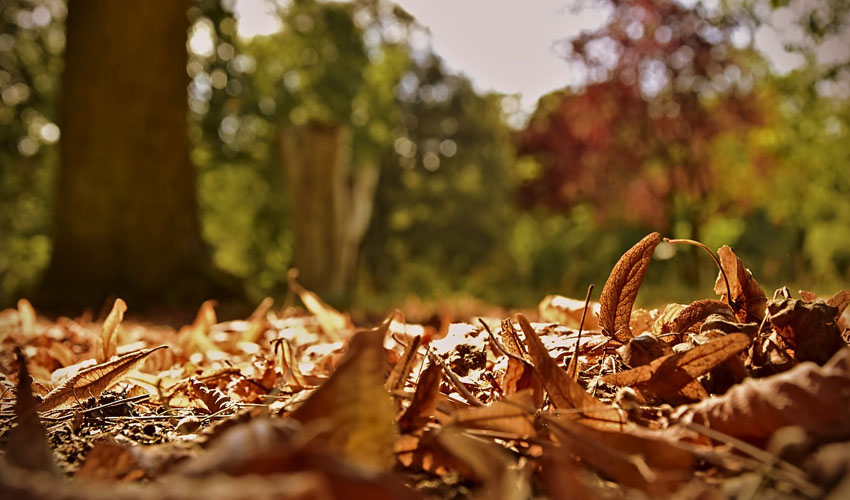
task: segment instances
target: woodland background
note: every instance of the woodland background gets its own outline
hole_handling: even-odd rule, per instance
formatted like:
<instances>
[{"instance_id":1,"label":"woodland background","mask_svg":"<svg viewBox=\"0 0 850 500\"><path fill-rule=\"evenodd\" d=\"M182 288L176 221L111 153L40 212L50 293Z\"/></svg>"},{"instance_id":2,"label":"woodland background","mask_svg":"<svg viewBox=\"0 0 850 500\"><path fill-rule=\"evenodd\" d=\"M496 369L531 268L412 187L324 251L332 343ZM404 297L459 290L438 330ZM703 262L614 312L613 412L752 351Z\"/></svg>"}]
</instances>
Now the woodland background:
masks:
<instances>
[{"instance_id":1,"label":"woodland background","mask_svg":"<svg viewBox=\"0 0 850 500\"><path fill-rule=\"evenodd\" d=\"M656 230L669 237L698 239L713 248L729 243L767 290L783 284L827 294L846 285L850 272L850 7L846 0L713 2L617 0L590 2L611 11L605 27L557 45L582 82L543 97L527 123L517 127L515 96L478 93L466 76L447 72L439 57L413 40L425 35L415 19L392 4L375 0L330 3L302 0L275 3L283 24L280 33L245 40L237 36L231 2L215 0L151 2L0 0L0 308L26 295L39 307L95 307L120 295L137 309L165 304L195 305L207 297L256 299L285 294L289 267L300 268L299 282L336 305L383 311L409 296L435 303L473 297L512 308L536 303L547 292L581 297L589 282L602 284L615 260L643 235ZM641 300L690 301L712 285L716 271L700 254L661 243L642 289ZM764 26L774 26L789 44L778 51L802 62L796 70L780 75L766 56L753 48L753 40Z\"/></svg>"}]
</instances>

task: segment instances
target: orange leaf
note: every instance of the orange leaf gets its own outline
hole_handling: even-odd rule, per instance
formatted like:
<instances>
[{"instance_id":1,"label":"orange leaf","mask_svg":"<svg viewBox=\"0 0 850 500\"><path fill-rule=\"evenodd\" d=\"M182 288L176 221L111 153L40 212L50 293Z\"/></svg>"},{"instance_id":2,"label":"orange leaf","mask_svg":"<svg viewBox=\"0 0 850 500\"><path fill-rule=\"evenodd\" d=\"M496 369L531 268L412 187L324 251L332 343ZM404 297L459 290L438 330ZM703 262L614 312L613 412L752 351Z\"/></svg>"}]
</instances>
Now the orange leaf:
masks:
<instances>
[{"instance_id":1,"label":"orange leaf","mask_svg":"<svg viewBox=\"0 0 850 500\"><path fill-rule=\"evenodd\" d=\"M304 424L322 419L331 424L327 441L331 447L353 462L379 469L388 469L394 461L393 448L396 436L395 412L391 398L385 387L385 356L383 344L392 316L376 329L357 332L352 339L348 351L330 378L290 415Z\"/></svg>"},{"instance_id":2,"label":"orange leaf","mask_svg":"<svg viewBox=\"0 0 850 500\"><path fill-rule=\"evenodd\" d=\"M736 315L741 322L760 322L764 317L767 298L764 292L749 270L745 268L742 262L728 246L724 245L717 251L722 268L728 279L732 295L731 299L734 304ZM716 294L721 295L723 299L729 300L726 296L726 286L721 273L719 274L714 288Z\"/></svg>"},{"instance_id":3,"label":"orange leaf","mask_svg":"<svg viewBox=\"0 0 850 500\"><path fill-rule=\"evenodd\" d=\"M735 386L722 396L708 399L698 403L677 408L672 417L683 422L695 422L732 436L751 439L767 438L780 428L793 425L801 427L812 436L824 438L844 438L850 434L850 421L848 414L850 403L850 348L845 347L836 353L830 361L822 367L810 362L803 363L784 373L761 379L749 379Z\"/></svg>"},{"instance_id":4,"label":"orange leaf","mask_svg":"<svg viewBox=\"0 0 850 500\"><path fill-rule=\"evenodd\" d=\"M92 366L83 370L46 395L44 401L36 408L42 412L55 408L71 405L78 400L90 397L97 397L105 390L119 382L123 376L155 351L169 347L165 345L150 349L144 349L126 354L111 361Z\"/></svg>"},{"instance_id":5,"label":"orange leaf","mask_svg":"<svg viewBox=\"0 0 850 500\"><path fill-rule=\"evenodd\" d=\"M117 297L110 312L103 324L101 334L98 341L100 347L97 358L97 362L103 362L109 359L115 354L117 333L127 307L125 302L121 299Z\"/></svg>"},{"instance_id":6,"label":"orange leaf","mask_svg":"<svg viewBox=\"0 0 850 500\"><path fill-rule=\"evenodd\" d=\"M438 364L432 363L428 367L421 375L411 403L399 421L399 426L403 433L411 433L423 427L434 414L437 406L438 398L440 391L440 383L442 379L442 369Z\"/></svg>"},{"instance_id":7,"label":"orange leaf","mask_svg":"<svg viewBox=\"0 0 850 500\"><path fill-rule=\"evenodd\" d=\"M655 232L646 236L623 255L613 268L603 289L600 300L600 324L604 333L610 338L614 338L624 343L633 336L629 326L632 308L643 279L654 251L661 240L659 233Z\"/></svg>"},{"instance_id":8,"label":"orange leaf","mask_svg":"<svg viewBox=\"0 0 850 500\"><path fill-rule=\"evenodd\" d=\"M57 469L52 457L45 429L37 414L37 401L32 392L32 379L29 374L26 357L17 345L15 351L19 367L16 399L14 409L17 425L9 431L5 448L7 460L17 467L35 471L45 471L56 474Z\"/></svg>"},{"instance_id":9,"label":"orange leaf","mask_svg":"<svg viewBox=\"0 0 850 500\"><path fill-rule=\"evenodd\" d=\"M621 411L606 405L585 391L583 387L569 377L565 371L559 367L549 353L536 332L523 314L518 314L517 319L526 337L530 354L536 371L543 383L555 406L561 409L576 409L581 410L577 415L585 424L603 428L622 428L625 418Z\"/></svg>"},{"instance_id":10,"label":"orange leaf","mask_svg":"<svg viewBox=\"0 0 850 500\"><path fill-rule=\"evenodd\" d=\"M748 347L750 343L750 336L738 333L723 336L682 353L675 353L657 359L648 364L629 370L604 376L600 380L611 385L633 387L645 397L655 396L664 399L674 398L697 377L706 373L727 359ZM700 396L688 390L685 396L693 398Z\"/></svg>"}]
</instances>

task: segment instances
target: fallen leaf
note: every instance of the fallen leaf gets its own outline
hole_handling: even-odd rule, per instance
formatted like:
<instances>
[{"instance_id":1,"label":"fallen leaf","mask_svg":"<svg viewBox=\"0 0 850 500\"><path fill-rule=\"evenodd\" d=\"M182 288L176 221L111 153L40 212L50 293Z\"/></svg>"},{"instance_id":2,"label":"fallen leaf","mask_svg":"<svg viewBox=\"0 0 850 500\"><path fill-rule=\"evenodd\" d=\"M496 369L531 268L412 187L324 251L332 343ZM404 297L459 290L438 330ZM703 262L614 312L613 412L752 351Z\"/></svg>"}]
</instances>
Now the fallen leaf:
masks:
<instances>
[{"instance_id":1,"label":"fallen leaf","mask_svg":"<svg viewBox=\"0 0 850 500\"><path fill-rule=\"evenodd\" d=\"M836 320L838 319L850 303L850 290L841 290L835 294L826 301L827 305L836 308Z\"/></svg>"},{"instance_id":2,"label":"fallen leaf","mask_svg":"<svg viewBox=\"0 0 850 500\"><path fill-rule=\"evenodd\" d=\"M770 314L770 321L776 331L794 352L793 357L800 361L813 361L818 364L824 364L840 349L846 345L841 336L841 332L835 322L836 308L828 305L822 301L817 301L808 303L795 299L786 299L782 300L772 300L767 303L767 308Z\"/></svg>"},{"instance_id":3,"label":"fallen leaf","mask_svg":"<svg viewBox=\"0 0 850 500\"><path fill-rule=\"evenodd\" d=\"M741 260L734 253L729 246L723 245L717 252L721 263L721 267L728 280L732 295L731 299L727 297L726 284L721 273L719 274L714 287L715 293L734 306L737 318L743 323L760 322L764 317L767 298L764 292L749 270L745 268Z\"/></svg>"},{"instance_id":4,"label":"fallen leaf","mask_svg":"<svg viewBox=\"0 0 850 500\"><path fill-rule=\"evenodd\" d=\"M33 471L40 471L56 474L57 470L48 442L45 429L36 411L38 403L32 392L32 380L29 374L26 357L17 345L14 350L18 364L18 380L16 397L14 409L16 425L9 432L5 449L6 458L13 466Z\"/></svg>"},{"instance_id":5,"label":"fallen leaf","mask_svg":"<svg viewBox=\"0 0 850 500\"><path fill-rule=\"evenodd\" d=\"M315 316L318 321L323 332L327 335L334 341L342 340L344 332L351 330L353 326L348 316L341 313L326 303L316 294L302 287L296 280L297 273L290 273L288 276L289 287L297 294L308 311Z\"/></svg>"},{"instance_id":6,"label":"fallen leaf","mask_svg":"<svg viewBox=\"0 0 850 500\"><path fill-rule=\"evenodd\" d=\"M398 362L394 365L386 382L386 388L391 391L403 388L406 381L410 373L419 348L422 343L422 336L417 335L410 340Z\"/></svg>"},{"instance_id":7,"label":"fallen leaf","mask_svg":"<svg viewBox=\"0 0 850 500\"><path fill-rule=\"evenodd\" d=\"M442 379L442 368L437 364L431 363L420 376L412 401L399 421L399 427L403 433L411 433L423 427L434 414L437 404L440 391L440 383Z\"/></svg>"},{"instance_id":8,"label":"fallen leaf","mask_svg":"<svg viewBox=\"0 0 850 500\"><path fill-rule=\"evenodd\" d=\"M518 500L530 498L530 490L526 480L512 465L506 452L499 446L492 443L469 435L456 428L446 427L439 431L436 436L437 443L450 454L460 461L464 463L483 484L479 493L480 498L490 498L498 500Z\"/></svg>"},{"instance_id":9,"label":"fallen leaf","mask_svg":"<svg viewBox=\"0 0 850 500\"><path fill-rule=\"evenodd\" d=\"M273 342L275 355L280 348L280 356L281 372L286 383L294 390L298 390L313 387L301 371L293 348L288 340L283 338L273 339Z\"/></svg>"},{"instance_id":10,"label":"fallen leaf","mask_svg":"<svg viewBox=\"0 0 850 500\"><path fill-rule=\"evenodd\" d=\"M548 295L538 304L538 312L541 322L548 322L557 323L569 328L578 329L585 306L585 301L566 297L558 295ZM600 304L592 301L589 305L584 327L587 330L594 330L599 327L598 318L600 310Z\"/></svg>"},{"instance_id":11,"label":"fallen leaf","mask_svg":"<svg viewBox=\"0 0 850 500\"><path fill-rule=\"evenodd\" d=\"M563 410L574 409L580 410L575 415L587 424L603 428L622 428L626 420L624 415L620 410L606 405L585 391L583 387L567 375L551 357L538 335L526 318L522 314L518 314L517 319L527 339L529 351L535 369L556 407Z\"/></svg>"},{"instance_id":12,"label":"fallen leaf","mask_svg":"<svg viewBox=\"0 0 850 500\"><path fill-rule=\"evenodd\" d=\"M37 317L34 309L30 302L27 299L23 298L18 300L17 304L18 316L19 319L21 332L24 338L28 338L33 336L35 332L35 326Z\"/></svg>"},{"instance_id":13,"label":"fallen leaf","mask_svg":"<svg viewBox=\"0 0 850 500\"><path fill-rule=\"evenodd\" d=\"M125 374L131 370L154 352L169 347L165 345L150 349L145 349L124 355L110 361L92 366L81 371L47 394L37 409L42 412L70 405L81 399L98 396L105 390L119 382Z\"/></svg>"},{"instance_id":14,"label":"fallen leaf","mask_svg":"<svg viewBox=\"0 0 850 500\"><path fill-rule=\"evenodd\" d=\"M690 391L681 391L699 376L705 374L728 358L746 349L750 343L750 337L745 334L730 334L711 341L682 353L674 353L655 360L649 364L625 371L601 377L600 381L620 387L632 387L645 398L656 397L666 400L675 399L682 392L684 397L697 398L702 394L696 394Z\"/></svg>"},{"instance_id":15,"label":"fallen leaf","mask_svg":"<svg viewBox=\"0 0 850 500\"><path fill-rule=\"evenodd\" d=\"M235 408L236 402L220 390L215 388L210 388L194 378L190 378L188 381L189 394L201 401L204 405L211 413L216 414L229 411Z\"/></svg>"},{"instance_id":16,"label":"fallen leaf","mask_svg":"<svg viewBox=\"0 0 850 500\"><path fill-rule=\"evenodd\" d=\"M623 363L632 368L648 364L654 360L663 356L674 353L669 344L661 340L657 337L649 333L644 333L627 341L624 345L618 348L617 351Z\"/></svg>"},{"instance_id":17,"label":"fallen leaf","mask_svg":"<svg viewBox=\"0 0 850 500\"><path fill-rule=\"evenodd\" d=\"M692 326L704 321L709 315L718 314L732 320L736 319L734 312L730 306L725 302L712 299L703 299L691 303L677 315L670 326L670 331L685 334Z\"/></svg>"},{"instance_id":18,"label":"fallen leaf","mask_svg":"<svg viewBox=\"0 0 850 500\"><path fill-rule=\"evenodd\" d=\"M98 350L97 362L100 363L110 359L115 354L117 334L124 315L127 309L126 303L118 297L115 301L111 310L103 324L101 334L98 340L99 349Z\"/></svg>"},{"instance_id":19,"label":"fallen leaf","mask_svg":"<svg viewBox=\"0 0 850 500\"><path fill-rule=\"evenodd\" d=\"M648 430L638 434L627 432L615 432L600 430L583 425L573 420L557 416L545 415L545 419L559 440L567 449L603 472L627 485L637 487L650 492L672 491L681 483L690 479L697 461L694 453L659 436L654 436Z\"/></svg>"},{"instance_id":20,"label":"fallen leaf","mask_svg":"<svg viewBox=\"0 0 850 500\"><path fill-rule=\"evenodd\" d=\"M761 379L749 379L735 386L722 396L708 399L698 403L679 407L673 414L673 420L681 422L695 422L732 436L751 439L767 438L780 428L791 425L799 426L812 436L829 439L840 438L846 439L850 434L850 354L850 348L841 348L826 365L819 366L811 362L802 363L786 372Z\"/></svg>"},{"instance_id":21,"label":"fallen leaf","mask_svg":"<svg viewBox=\"0 0 850 500\"><path fill-rule=\"evenodd\" d=\"M183 326L178 333L178 343L186 354L200 353L204 354L211 351L217 350L217 346L209 339L209 335L212 328L217 322L217 317L215 311L216 300L207 300L201 304L192 325Z\"/></svg>"},{"instance_id":22,"label":"fallen leaf","mask_svg":"<svg viewBox=\"0 0 850 500\"><path fill-rule=\"evenodd\" d=\"M504 433L517 439L523 439L532 437L536 435L536 430L534 426L534 412L536 405L532 389L527 389L502 400L497 401L486 406L473 408L461 409L453 413L449 425L461 428L489 430Z\"/></svg>"},{"instance_id":23,"label":"fallen leaf","mask_svg":"<svg viewBox=\"0 0 850 500\"><path fill-rule=\"evenodd\" d=\"M347 353L329 379L290 415L304 424L324 419L332 425L326 438L330 446L349 460L362 465L384 470L390 469L394 461L393 448L397 432L394 420L395 413L392 401L385 387L385 357L383 343L390 324L391 317L375 329L357 332L352 339Z\"/></svg>"},{"instance_id":24,"label":"fallen leaf","mask_svg":"<svg viewBox=\"0 0 850 500\"><path fill-rule=\"evenodd\" d=\"M641 284L655 249L661 240L659 233L655 232L648 235L626 252L618 261L612 270L604 286L600 300L600 316L599 321L603 332L610 338L614 338L624 343L633 336L629 326L632 308Z\"/></svg>"}]
</instances>

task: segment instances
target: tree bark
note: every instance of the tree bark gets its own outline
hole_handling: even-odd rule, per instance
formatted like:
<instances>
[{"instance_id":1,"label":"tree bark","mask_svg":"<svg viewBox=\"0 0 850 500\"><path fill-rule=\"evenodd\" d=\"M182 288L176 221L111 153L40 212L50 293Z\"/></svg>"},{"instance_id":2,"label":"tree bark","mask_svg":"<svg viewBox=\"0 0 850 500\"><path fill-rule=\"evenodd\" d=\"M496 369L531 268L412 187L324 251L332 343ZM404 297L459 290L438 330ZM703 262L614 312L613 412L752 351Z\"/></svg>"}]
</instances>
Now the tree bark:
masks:
<instances>
[{"instance_id":1,"label":"tree bark","mask_svg":"<svg viewBox=\"0 0 850 500\"><path fill-rule=\"evenodd\" d=\"M353 288L359 248L370 221L379 170L371 165L351 169L351 134L347 127L336 125L310 125L305 127L284 128L280 134L281 157L289 180L294 224L294 245L293 266L299 270L299 282L304 286L332 300L346 299Z\"/></svg>"},{"instance_id":2,"label":"tree bark","mask_svg":"<svg viewBox=\"0 0 850 500\"><path fill-rule=\"evenodd\" d=\"M137 307L144 305L176 305L181 302L200 300L214 294L236 292L235 283L214 270L200 235L196 197L196 173L189 159L186 53L189 0L69 0L64 71L60 105L61 161L56 191L52 257L39 294L50 306L96 306L109 295L120 295Z\"/></svg>"}]
</instances>

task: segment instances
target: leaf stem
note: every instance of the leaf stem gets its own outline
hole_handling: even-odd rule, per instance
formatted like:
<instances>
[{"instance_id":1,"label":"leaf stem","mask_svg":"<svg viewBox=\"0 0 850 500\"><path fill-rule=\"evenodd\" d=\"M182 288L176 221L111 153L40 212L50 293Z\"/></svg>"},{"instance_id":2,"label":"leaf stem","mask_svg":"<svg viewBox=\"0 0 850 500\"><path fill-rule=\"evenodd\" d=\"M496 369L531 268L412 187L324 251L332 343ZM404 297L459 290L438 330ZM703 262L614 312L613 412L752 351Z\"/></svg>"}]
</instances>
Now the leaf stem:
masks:
<instances>
[{"instance_id":1,"label":"leaf stem","mask_svg":"<svg viewBox=\"0 0 850 500\"><path fill-rule=\"evenodd\" d=\"M720 273L724 280L727 291L727 303L735 310L735 302L732 297L731 290L728 279L719 259L712 250L702 243L691 239L670 239L665 237L663 240L668 243L673 244L686 244L698 247L703 249L711 256L718 268Z\"/></svg>"}]
</instances>

